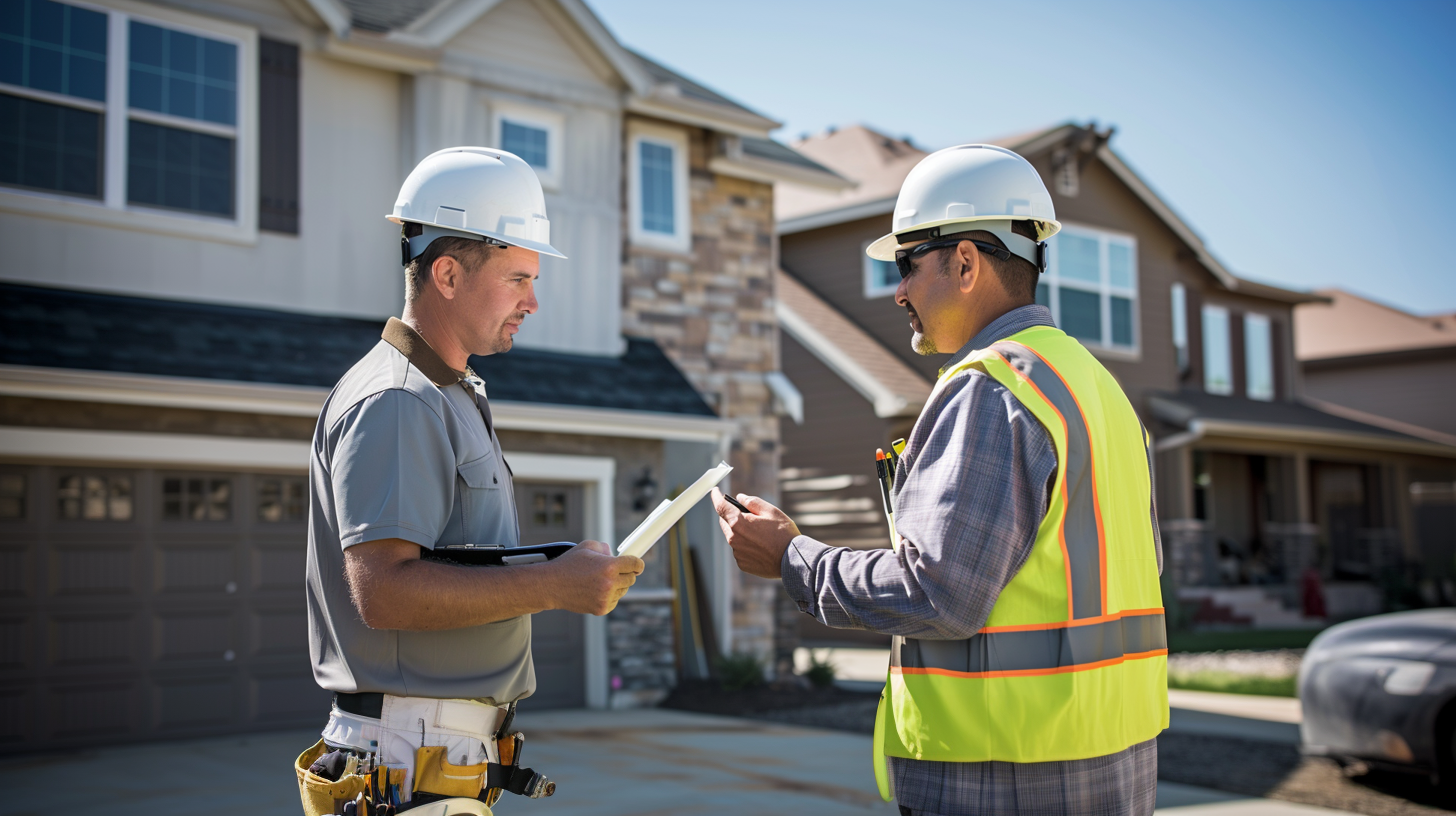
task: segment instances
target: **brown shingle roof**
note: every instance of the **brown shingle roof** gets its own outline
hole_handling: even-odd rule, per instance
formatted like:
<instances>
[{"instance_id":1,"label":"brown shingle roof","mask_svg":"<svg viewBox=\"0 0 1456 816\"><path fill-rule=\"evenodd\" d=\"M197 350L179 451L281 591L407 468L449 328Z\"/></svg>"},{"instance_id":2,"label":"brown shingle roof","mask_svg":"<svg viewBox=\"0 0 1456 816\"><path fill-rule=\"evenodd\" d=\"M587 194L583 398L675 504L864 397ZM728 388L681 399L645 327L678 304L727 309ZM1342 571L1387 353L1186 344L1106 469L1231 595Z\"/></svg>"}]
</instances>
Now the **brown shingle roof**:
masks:
<instances>
[{"instance_id":1,"label":"brown shingle roof","mask_svg":"<svg viewBox=\"0 0 1456 816\"><path fill-rule=\"evenodd\" d=\"M1297 306L1295 324L1296 357L1301 360L1326 359L1395 351L1456 346L1456 314L1420 316L1382 304L1340 289L1329 289L1316 292L1331 299L1328 304L1306 304Z\"/></svg>"}]
</instances>

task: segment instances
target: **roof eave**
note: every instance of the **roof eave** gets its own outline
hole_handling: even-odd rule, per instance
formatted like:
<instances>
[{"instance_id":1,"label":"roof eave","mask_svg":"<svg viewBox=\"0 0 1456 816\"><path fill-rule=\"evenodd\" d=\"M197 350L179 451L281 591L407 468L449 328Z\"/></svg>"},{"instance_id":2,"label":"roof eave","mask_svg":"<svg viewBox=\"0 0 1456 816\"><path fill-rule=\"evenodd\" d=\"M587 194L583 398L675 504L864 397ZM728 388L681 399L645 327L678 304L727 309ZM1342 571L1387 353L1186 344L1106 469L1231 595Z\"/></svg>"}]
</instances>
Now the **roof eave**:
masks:
<instances>
[{"instance_id":1,"label":"roof eave","mask_svg":"<svg viewBox=\"0 0 1456 816\"><path fill-rule=\"evenodd\" d=\"M876 216L891 215L898 196L891 196L828 210L824 210L794 217L777 222L776 227L780 235L792 234Z\"/></svg>"},{"instance_id":2,"label":"roof eave","mask_svg":"<svg viewBox=\"0 0 1456 816\"><path fill-rule=\"evenodd\" d=\"M768 139L770 132L780 126L778 122L740 108L735 108L692 99L660 90L660 86L648 94L634 93L628 97L626 107L629 112L651 117L704 128L724 133Z\"/></svg>"}]
</instances>

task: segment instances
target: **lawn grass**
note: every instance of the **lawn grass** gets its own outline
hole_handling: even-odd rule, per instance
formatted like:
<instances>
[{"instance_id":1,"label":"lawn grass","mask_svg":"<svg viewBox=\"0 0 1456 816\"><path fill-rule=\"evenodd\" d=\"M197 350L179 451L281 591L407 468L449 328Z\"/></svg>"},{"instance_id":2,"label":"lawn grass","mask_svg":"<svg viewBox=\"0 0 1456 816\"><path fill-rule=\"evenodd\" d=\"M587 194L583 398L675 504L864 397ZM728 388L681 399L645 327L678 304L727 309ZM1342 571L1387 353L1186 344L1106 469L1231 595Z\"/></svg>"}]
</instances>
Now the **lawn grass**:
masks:
<instances>
[{"instance_id":1,"label":"lawn grass","mask_svg":"<svg viewBox=\"0 0 1456 816\"><path fill-rule=\"evenodd\" d=\"M1313 629L1285 630L1249 630L1186 631L1173 631L1168 633L1169 652L1206 652L1230 650L1263 650L1305 648L1320 631Z\"/></svg>"},{"instance_id":2,"label":"lawn grass","mask_svg":"<svg viewBox=\"0 0 1456 816\"><path fill-rule=\"evenodd\" d=\"M1168 676L1168 688L1173 689L1284 697L1296 697L1296 678L1292 676L1282 677L1255 676L1211 671L1187 672L1170 672Z\"/></svg>"}]
</instances>

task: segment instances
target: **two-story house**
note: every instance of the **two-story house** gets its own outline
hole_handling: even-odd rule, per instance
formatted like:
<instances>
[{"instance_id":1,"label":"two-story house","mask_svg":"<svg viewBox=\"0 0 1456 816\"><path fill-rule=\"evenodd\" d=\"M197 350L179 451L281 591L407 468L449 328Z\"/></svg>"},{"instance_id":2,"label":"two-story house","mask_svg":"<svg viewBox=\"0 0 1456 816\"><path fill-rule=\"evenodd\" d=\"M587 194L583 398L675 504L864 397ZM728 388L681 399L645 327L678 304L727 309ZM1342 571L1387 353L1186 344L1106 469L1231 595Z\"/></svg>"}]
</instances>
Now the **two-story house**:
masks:
<instances>
[{"instance_id":1,"label":"two-story house","mask_svg":"<svg viewBox=\"0 0 1456 816\"><path fill-rule=\"evenodd\" d=\"M1385 570L1420 557L1412 538L1408 485L1431 467L1445 473L1456 459L1454 447L1332 414L1302 403L1292 343L1292 308L1324 298L1238 278L1221 264L1186 223L1110 148L1110 131L1066 123L996 142L1027 157L1047 181L1063 229L1051 242L1050 264L1037 293L1061 328L1081 340L1116 376L1156 440L1156 491L1169 567L1184 599L1236 606L1204 612L1263 625L1301 625L1300 616L1278 604L1298 608L1298 579L1311 564L1323 571L1331 617L1379 611L1383 601L1374 586ZM919 357L911 350L907 314L892 301L899 276L893 264L867 259L863 248L888 231L899 184L926 152L912 144L859 126L805 138L793 147L858 184L840 193L779 185L777 200L783 272L778 306L784 371L803 393L803 424L783 422L783 490L788 509L805 531L832 544L879 548L888 542L872 471L872 450L908 433L945 357ZM830 636L807 622L801 629L807 638ZM1217 589L1245 585L1269 587L1270 592Z\"/></svg>"},{"instance_id":2,"label":"two-story house","mask_svg":"<svg viewBox=\"0 0 1456 816\"><path fill-rule=\"evenodd\" d=\"M535 167L546 191L553 241L571 260L544 259L537 291L542 309L526 321L513 352L471 361L486 381L516 486L523 541L622 539L664 495L724 457L734 464L733 486L771 496L777 491L778 412L798 398L779 373L773 308L773 183L846 186L835 174L766 137L778 123L622 47L580 0L435 0L397 4L344 0L149 3L138 0L18 0L0 23L0 237L9 249L0 263L0 751L319 724L328 704L309 673L303 600L308 445L323 396L403 305L397 229L384 220L406 173L424 156L447 145L480 144L511 149ZM608 620L552 612L534 619L539 691L527 706L633 706L659 699L674 682L672 590L660 546L638 584ZM702 613L720 649L770 653L773 607L763 586L742 586L706 506L687 521L705 592Z\"/></svg>"}]
</instances>

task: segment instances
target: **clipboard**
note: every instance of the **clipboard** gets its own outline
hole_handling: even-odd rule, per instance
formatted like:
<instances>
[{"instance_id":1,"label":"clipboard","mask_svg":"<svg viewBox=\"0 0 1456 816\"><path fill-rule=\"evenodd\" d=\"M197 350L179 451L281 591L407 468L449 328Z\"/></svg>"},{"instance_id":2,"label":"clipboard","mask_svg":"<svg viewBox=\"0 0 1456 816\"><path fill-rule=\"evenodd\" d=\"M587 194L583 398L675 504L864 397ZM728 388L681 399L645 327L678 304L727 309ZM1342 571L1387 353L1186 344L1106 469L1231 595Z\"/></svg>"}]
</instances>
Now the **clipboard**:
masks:
<instances>
[{"instance_id":1,"label":"clipboard","mask_svg":"<svg viewBox=\"0 0 1456 816\"><path fill-rule=\"evenodd\" d=\"M421 550L421 560L442 562L466 566L509 566L534 563L543 563L558 557L575 546L574 542L555 542L544 544L510 548L493 545L437 548L433 550Z\"/></svg>"},{"instance_id":2,"label":"clipboard","mask_svg":"<svg viewBox=\"0 0 1456 816\"><path fill-rule=\"evenodd\" d=\"M721 462L718 466L711 468L673 500L665 500L630 534L622 541L617 550L618 555L633 555L641 558L694 506L734 469L725 462Z\"/></svg>"}]
</instances>

